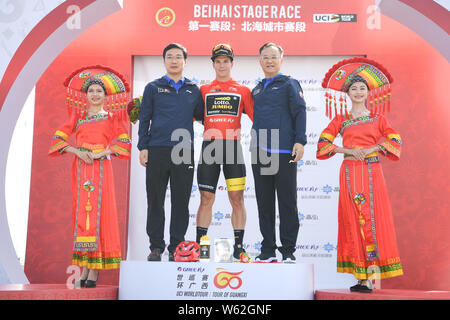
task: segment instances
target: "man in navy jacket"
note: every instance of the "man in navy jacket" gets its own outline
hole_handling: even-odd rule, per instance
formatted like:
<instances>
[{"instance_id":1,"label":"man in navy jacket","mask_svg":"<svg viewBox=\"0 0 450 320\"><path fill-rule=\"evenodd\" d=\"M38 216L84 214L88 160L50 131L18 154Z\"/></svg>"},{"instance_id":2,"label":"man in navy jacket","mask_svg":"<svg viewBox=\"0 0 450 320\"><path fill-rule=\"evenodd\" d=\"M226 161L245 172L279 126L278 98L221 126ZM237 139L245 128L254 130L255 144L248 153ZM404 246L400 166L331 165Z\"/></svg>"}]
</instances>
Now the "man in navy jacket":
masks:
<instances>
[{"instance_id":1,"label":"man in navy jacket","mask_svg":"<svg viewBox=\"0 0 450 320\"><path fill-rule=\"evenodd\" d=\"M255 181L255 188L259 219L260 229L263 238L261 252L255 261L266 262L273 262L277 261L275 250L277 249L275 231L275 193L277 196L280 221L280 238L282 246L278 248L282 255L283 262L292 263L296 261L294 255L299 227L297 204L297 163L303 156L306 139L306 105L301 87L298 81L280 73L283 56L283 51L281 47L273 43L266 43L260 49L260 64L266 77L252 90L254 101L254 117L251 146L252 154L252 168Z\"/></svg>"},{"instance_id":2,"label":"man in navy jacket","mask_svg":"<svg viewBox=\"0 0 450 320\"><path fill-rule=\"evenodd\" d=\"M193 119L203 120L203 101L199 88L191 81L183 76L183 71L186 63L187 55L186 49L181 45L173 43L164 48L163 55L166 75L149 83L145 88L139 115L139 135L138 148L140 152L140 162L142 166L146 167L147 209L147 233L149 237L151 253L148 257L148 261L161 261L161 254L165 251L164 232L164 223L165 219L164 204L168 182L170 178L171 200L170 241L168 246L169 256L169 261L174 261L173 255L177 245L184 240L189 220L189 211L188 207L192 186L194 169L193 132Z\"/></svg>"}]
</instances>

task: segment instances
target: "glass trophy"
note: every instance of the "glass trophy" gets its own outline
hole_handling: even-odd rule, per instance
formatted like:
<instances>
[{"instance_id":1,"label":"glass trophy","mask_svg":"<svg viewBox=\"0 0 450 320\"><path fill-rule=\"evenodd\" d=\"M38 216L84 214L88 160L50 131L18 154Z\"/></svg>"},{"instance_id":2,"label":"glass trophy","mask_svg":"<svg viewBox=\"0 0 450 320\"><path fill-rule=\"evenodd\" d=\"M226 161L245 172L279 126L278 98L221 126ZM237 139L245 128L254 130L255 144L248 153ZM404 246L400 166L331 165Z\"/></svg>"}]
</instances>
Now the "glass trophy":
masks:
<instances>
[{"instance_id":1,"label":"glass trophy","mask_svg":"<svg viewBox=\"0 0 450 320\"><path fill-rule=\"evenodd\" d=\"M224 238L214 239L214 251L215 249L214 260L216 262L233 262L233 255L232 257L233 251L233 239Z\"/></svg>"}]
</instances>

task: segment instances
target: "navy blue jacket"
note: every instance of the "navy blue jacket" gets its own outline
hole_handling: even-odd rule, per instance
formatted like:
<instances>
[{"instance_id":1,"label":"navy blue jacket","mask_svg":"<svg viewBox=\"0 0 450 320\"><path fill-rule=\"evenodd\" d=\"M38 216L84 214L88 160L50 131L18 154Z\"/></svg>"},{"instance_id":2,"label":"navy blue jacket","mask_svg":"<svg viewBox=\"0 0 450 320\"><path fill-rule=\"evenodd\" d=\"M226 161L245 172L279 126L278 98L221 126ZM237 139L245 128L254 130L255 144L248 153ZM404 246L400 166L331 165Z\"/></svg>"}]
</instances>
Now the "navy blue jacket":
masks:
<instances>
[{"instance_id":1,"label":"navy blue jacket","mask_svg":"<svg viewBox=\"0 0 450 320\"><path fill-rule=\"evenodd\" d=\"M186 78L181 88L177 91L164 76L147 84L145 88L139 114L138 149L141 150L153 146L173 146L179 143L182 139L175 141L171 141L171 137L174 130L179 129L186 129L190 135L190 147L193 148L193 117L197 120L203 120L204 107L201 93L198 87L190 80Z\"/></svg>"},{"instance_id":2,"label":"navy blue jacket","mask_svg":"<svg viewBox=\"0 0 450 320\"><path fill-rule=\"evenodd\" d=\"M269 149L275 152L292 152L293 144L298 143L304 145L307 143L306 134L306 104L303 95L303 90L297 80L285 75L279 74L264 89L265 79L261 80L252 91L254 102L254 119L252 128L256 131L256 137L252 135L251 148L260 147L258 148ZM279 129L279 146L271 145L271 138L270 129ZM267 141L259 139L258 140L260 129L267 129Z\"/></svg>"}]
</instances>

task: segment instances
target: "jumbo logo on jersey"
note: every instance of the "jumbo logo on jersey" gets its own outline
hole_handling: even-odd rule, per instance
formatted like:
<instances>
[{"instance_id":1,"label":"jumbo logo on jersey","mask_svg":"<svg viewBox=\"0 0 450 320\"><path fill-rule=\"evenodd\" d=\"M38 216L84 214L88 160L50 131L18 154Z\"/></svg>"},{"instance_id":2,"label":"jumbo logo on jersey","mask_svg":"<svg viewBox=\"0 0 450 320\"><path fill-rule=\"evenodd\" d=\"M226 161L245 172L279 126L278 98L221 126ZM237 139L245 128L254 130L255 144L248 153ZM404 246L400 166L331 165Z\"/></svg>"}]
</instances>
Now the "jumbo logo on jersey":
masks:
<instances>
[{"instance_id":1,"label":"jumbo logo on jersey","mask_svg":"<svg viewBox=\"0 0 450 320\"><path fill-rule=\"evenodd\" d=\"M229 93L210 93L205 95L206 114L207 116L224 115L235 116L239 116L239 110L241 98L241 95L237 94Z\"/></svg>"}]
</instances>

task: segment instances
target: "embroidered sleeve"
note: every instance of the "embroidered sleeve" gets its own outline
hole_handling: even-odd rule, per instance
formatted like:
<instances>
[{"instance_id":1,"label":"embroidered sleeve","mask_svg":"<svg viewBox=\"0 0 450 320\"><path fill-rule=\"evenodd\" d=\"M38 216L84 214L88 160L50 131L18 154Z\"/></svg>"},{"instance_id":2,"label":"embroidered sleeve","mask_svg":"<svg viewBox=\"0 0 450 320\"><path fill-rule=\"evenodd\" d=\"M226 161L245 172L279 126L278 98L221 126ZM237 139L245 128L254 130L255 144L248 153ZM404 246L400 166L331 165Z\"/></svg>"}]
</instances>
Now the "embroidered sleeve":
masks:
<instances>
[{"instance_id":1,"label":"embroidered sleeve","mask_svg":"<svg viewBox=\"0 0 450 320\"><path fill-rule=\"evenodd\" d=\"M119 118L114 118L114 128L116 139L115 143L111 145L110 149L113 153L115 155L121 159L130 159L131 155L131 140L125 127Z\"/></svg>"},{"instance_id":2,"label":"embroidered sleeve","mask_svg":"<svg viewBox=\"0 0 450 320\"><path fill-rule=\"evenodd\" d=\"M333 143L335 138L339 132L341 124L341 120L337 115L330 123L327 127L321 134L317 145L316 158L320 160L325 160L335 155L334 150L338 147Z\"/></svg>"},{"instance_id":3,"label":"embroidered sleeve","mask_svg":"<svg viewBox=\"0 0 450 320\"><path fill-rule=\"evenodd\" d=\"M402 140L400 136L390 125L385 117L380 117L380 129L382 133L386 140L378 144L384 155L391 160L396 161L400 159L402 144Z\"/></svg>"},{"instance_id":4,"label":"embroidered sleeve","mask_svg":"<svg viewBox=\"0 0 450 320\"><path fill-rule=\"evenodd\" d=\"M74 132L76 121L75 117L71 117L68 121L55 132L52 138L50 149L48 153L51 156L55 156L63 154L64 150L70 146L68 142L70 135Z\"/></svg>"}]
</instances>

